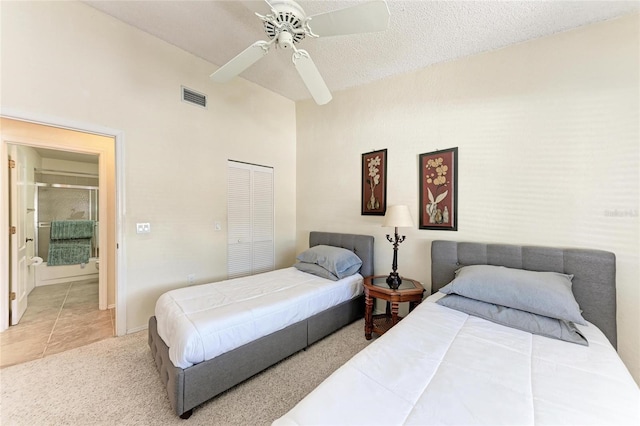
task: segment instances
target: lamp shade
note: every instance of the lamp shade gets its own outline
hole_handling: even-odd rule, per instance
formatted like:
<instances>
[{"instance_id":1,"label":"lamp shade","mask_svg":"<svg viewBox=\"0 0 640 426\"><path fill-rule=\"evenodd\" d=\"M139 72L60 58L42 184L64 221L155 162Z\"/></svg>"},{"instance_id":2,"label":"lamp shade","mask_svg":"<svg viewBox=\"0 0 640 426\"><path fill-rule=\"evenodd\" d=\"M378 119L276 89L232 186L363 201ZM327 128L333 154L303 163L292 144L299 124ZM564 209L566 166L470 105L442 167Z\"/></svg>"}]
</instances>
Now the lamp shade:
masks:
<instances>
[{"instance_id":1,"label":"lamp shade","mask_svg":"<svg viewBox=\"0 0 640 426\"><path fill-rule=\"evenodd\" d=\"M384 218L383 227L412 227L414 226L408 206L404 205L394 205L388 207Z\"/></svg>"}]
</instances>

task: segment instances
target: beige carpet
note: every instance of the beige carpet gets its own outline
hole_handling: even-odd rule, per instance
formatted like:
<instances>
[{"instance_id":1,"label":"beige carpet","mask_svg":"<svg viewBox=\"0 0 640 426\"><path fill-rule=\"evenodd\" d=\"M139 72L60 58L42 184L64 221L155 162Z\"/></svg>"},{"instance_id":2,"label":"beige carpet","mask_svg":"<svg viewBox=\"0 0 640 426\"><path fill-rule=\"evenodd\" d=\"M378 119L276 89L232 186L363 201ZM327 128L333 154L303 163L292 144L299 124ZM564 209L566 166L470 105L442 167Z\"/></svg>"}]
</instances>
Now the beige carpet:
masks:
<instances>
[{"instance_id":1,"label":"beige carpet","mask_svg":"<svg viewBox=\"0 0 640 426\"><path fill-rule=\"evenodd\" d=\"M14 425L179 425L184 426L205 425L267 425L285 413L336 369L369 343L364 338L364 320L359 320L317 343L195 409L190 420L182 420L171 410L165 389L161 383L146 341L146 331L118 338L112 338L38 360L0 370L0 422L3 426Z\"/></svg>"}]
</instances>

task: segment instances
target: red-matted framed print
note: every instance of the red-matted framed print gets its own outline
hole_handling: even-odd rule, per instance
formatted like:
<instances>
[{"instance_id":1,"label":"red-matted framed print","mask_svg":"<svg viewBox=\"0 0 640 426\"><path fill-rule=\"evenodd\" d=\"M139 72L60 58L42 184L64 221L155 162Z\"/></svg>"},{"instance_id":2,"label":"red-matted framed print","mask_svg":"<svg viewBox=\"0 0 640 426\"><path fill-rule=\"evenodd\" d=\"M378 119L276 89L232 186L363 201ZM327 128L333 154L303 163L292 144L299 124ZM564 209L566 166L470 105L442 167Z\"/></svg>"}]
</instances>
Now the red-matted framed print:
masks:
<instances>
[{"instance_id":1,"label":"red-matted framed print","mask_svg":"<svg viewBox=\"0 0 640 426\"><path fill-rule=\"evenodd\" d=\"M384 216L386 212L386 171L387 149L385 149L362 154L362 176L361 199L361 215L377 215Z\"/></svg>"},{"instance_id":2,"label":"red-matted framed print","mask_svg":"<svg viewBox=\"0 0 640 426\"><path fill-rule=\"evenodd\" d=\"M457 165L458 147L419 155L420 202L419 229L440 230L446 230L457 231Z\"/></svg>"}]
</instances>

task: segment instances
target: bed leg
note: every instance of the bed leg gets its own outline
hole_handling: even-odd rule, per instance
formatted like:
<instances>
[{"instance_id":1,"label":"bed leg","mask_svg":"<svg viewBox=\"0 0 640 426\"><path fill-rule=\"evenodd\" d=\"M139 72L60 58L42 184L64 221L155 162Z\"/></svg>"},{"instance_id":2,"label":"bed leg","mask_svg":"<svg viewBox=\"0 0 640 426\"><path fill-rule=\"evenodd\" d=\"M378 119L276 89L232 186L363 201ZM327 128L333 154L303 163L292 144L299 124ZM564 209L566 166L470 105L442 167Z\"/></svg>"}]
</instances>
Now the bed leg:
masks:
<instances>
[{"instance_id":1,"label":"bed leg","mask_svg":"<svg viewBox=\"0 0 640 426\"><path fill-rule=\"evenodd\" d=\"M180 415L180 418L184 420L189 419L193 412L193 409L191 409L185 412Z\"/></svg>"}]
</instances>

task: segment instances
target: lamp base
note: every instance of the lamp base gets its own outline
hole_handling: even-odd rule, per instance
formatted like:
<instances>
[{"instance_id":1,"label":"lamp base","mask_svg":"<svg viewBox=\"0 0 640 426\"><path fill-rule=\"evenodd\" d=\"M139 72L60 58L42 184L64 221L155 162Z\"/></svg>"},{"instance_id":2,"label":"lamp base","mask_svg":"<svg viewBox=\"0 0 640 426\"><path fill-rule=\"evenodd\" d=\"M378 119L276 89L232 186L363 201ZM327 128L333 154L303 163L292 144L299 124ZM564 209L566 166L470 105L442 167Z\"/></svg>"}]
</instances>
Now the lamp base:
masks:
<instances>
[{"instance_id":1,"label":"lamp base","mask_svg":"<svg viewBox=\"0 0 640 426\"><path fill-rule=\"evenodd\" d=\"M386 282L390 288L394 290L398 289L402 282L402 280L397 272L393 272L387 277Z\"/></svg>"}]
</instances>

